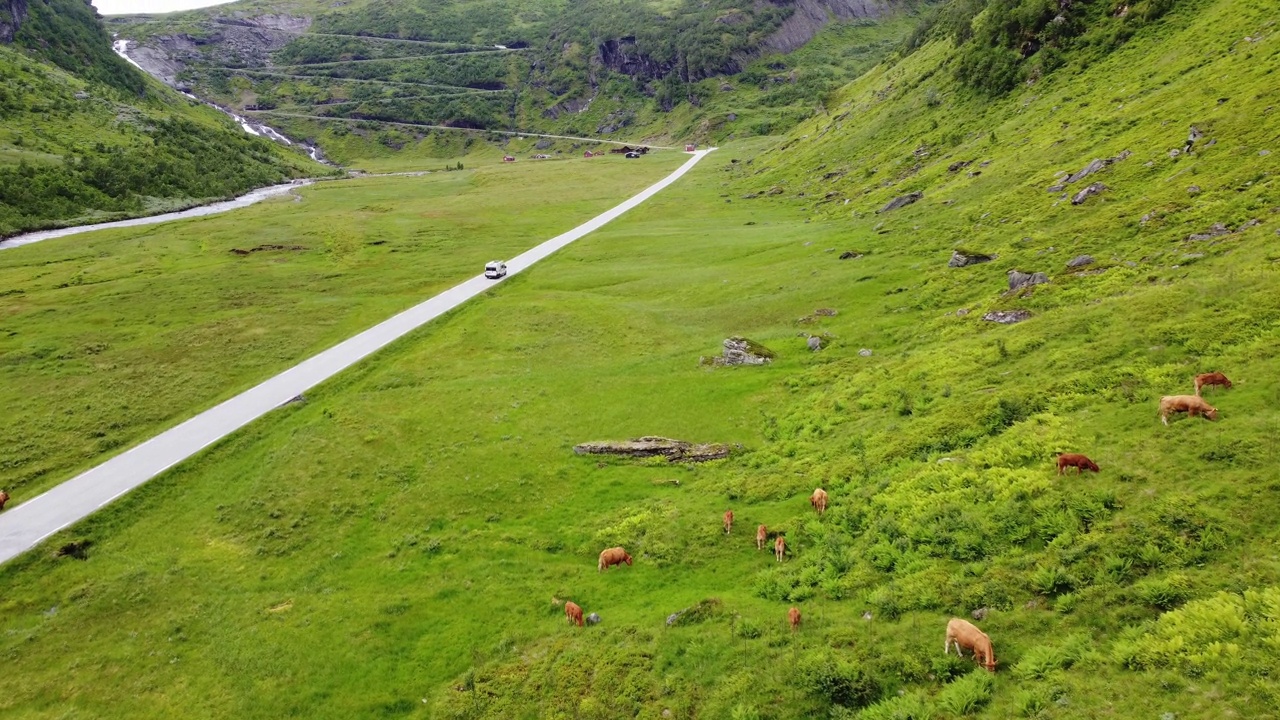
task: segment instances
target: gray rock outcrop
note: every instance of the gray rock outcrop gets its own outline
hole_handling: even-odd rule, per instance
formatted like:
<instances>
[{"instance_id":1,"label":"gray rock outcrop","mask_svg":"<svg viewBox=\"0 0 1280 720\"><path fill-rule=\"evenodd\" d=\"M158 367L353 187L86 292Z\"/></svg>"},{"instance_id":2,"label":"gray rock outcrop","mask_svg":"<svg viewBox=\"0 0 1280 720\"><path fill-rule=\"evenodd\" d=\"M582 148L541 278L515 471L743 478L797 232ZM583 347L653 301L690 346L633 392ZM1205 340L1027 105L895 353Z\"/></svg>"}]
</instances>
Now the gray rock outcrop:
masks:
<instances>
[{"instance_id":1,"label":"gray rock outcrop","mask_svg":"<svg viewBox=\"0 0 1280 720\"><path fill-rule=\"evenodd\" d=\"M1044 284L1049 282L1048 276L1042 272L1026 273L1016 270L1010 270L1008 273L1008 283L1010 292L1016 291L1026 287L1038 284Z\"/></svg>"},{"instance_id":2,"label":"gray rock outcrop","mask_svg":"<svg viewBox=\"0 0 1280 720\"><path fill-rule=\"evenodd\" d=\"M789 53L803 46L815 37L833 19L842 21L877 18L889 10L888 3L876 0L800 0L794 4L794 11L773 34L764 40L763 46L766 51Z\"/></svg>"},{"instance_id":3,"label":"gray rock outcrop","mask_svg":"<svg viewBox=\"0 0 1280 720\"><path fill-rule=\"evenodd\" d=\"M763 365L772 361L777 356L774 352L760 344L744 337L736 336L724 339L722 357L712 359L712 364L723 365Z\"/></svg>"},{"instance_id":4,"label":"gray rock outcrop","mask_svg":"<svg viewBox=\"0 0 1280 720\"><path fill-rule=\"evenodd\" d=\"M1089 255L1080 255L1068 261L1066 265L1070 268L1074 268L1086 266L1096 262L1095 258Z\"/></svg>"},{"instance_id":5,"label":"gray rock outcrop","mask_svg":"<svg viewBox=\"0 0 1280 720\"><path fill-rule=\"evenodd\" d=\"M586 616L585 620L586 624L591 625L595 625L600 622L600 618L598 614L593 612Z\"/></svg>"},{"instance_id":6,"label":"gray rock outcrop","mask_svg":"<svg viewBox=\"0 0 1280 720\"><path fill-rule=\"evenodd\" d=\"M696 444L658 436L646 436L624 441L599 441L582 443L574 446L573 450L576 455L617 455L627 457L666 457L669 462L701 462L728 457L732 450L728 444L720 443Z\"/></svg>"},{"instance_id":7,"label":"gray rock outcrop","mask_svg":"<svg viewBox=\"0 0 1280 720\"><path fill-rule=\"evenodd\" d=\"M1109 189L1103 183L1095 182L1085 188L1075 195L1071 201L1073 205L1079 205L1083 203L1091 196L1099 194L1103 191Z\"/></svg>"},{"instance_id":8,"label":"gray rock outcrop","mask_svg":"<svg viewBox=\"0 0 1280 720\"><path fill-rule=\"evenodd\" d=\"M959 268L989 262L995 259L997 256L955 250L948 263L948 267Z\"/></svg>"},{"instance_id":9,"label":"gray rock outcrop","mask_svg":"<svg viewBox=\"0 0 1280 720\"><path fill-rule=\"evenodd\" d=\"M877 211L877 214L887 212L901 208L916 202L923 198L923 192L917 191L896 198L887 203L884 207Z\"/></svg>"},{"instance_id":10,"label":"gray rock outcrop","mask_svg":"<svg viewBox=\"0 0 1280 720\"><path fill-rule=\"evenodd\" d=\"M994 311L986 313L981 317L985 321L1001 324L1014 324L1025 320L1031 318L1031 312L1024 310L1012 310L1008 311Z\"/></svg>"},{"instance_id":11,"label":"gray rock outcrop","mask_svg":"<svg viewBox=\"0 0 1280 720\"><path fill-rule=\"evenodd\" d=\"M27 17L28 5L27 0L0 0L0 42L5 44L12 43L17 32Z\"/></svg>"},{"instance_id":12,"label":"gray rock outcrop","mask_svg":"<svg viewBox=\"0 0 1280 720\"><path fill-rule=\"evenodd\" d=\"M1084 168L1077 172L1069 175L1060 182L1049 188L1049 192L1058 192L1064 189L1066 185L1073 184L1118 162L1126 159L1133 154L1127 148L1115 157L1104 159L1094 159Z\"/></svg>"}]
</instances>

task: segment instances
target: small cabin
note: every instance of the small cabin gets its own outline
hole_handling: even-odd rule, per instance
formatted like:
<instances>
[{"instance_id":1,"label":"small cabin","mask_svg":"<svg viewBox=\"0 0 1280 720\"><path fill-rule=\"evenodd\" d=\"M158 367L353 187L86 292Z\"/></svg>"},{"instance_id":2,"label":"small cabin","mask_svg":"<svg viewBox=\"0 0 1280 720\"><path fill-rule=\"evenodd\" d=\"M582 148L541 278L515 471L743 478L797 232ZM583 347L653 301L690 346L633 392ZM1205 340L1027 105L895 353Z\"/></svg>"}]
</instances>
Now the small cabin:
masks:
<instances>
[{"instance_id":1,"label":"small cabin","mask_svg":"<svg viewBox=\"0 0 1280 720\"><path fill-rule=\"evenodd\" d=\"M593 152L588 150L584 152L583 157L586 158L590 158L594 157L594 156Z\"/></svg>"},{"instance_id":2,"label":"small cabin","mask_svg":"<svg viewBox=\"0 0 1280 720\"><path fill-rule=\"evenodd\" d=\"M697 148L696 144L692 143L687 143L685 146L685 152L691 152L689 153L696 152Z\"/></svg>"}]
</instances>

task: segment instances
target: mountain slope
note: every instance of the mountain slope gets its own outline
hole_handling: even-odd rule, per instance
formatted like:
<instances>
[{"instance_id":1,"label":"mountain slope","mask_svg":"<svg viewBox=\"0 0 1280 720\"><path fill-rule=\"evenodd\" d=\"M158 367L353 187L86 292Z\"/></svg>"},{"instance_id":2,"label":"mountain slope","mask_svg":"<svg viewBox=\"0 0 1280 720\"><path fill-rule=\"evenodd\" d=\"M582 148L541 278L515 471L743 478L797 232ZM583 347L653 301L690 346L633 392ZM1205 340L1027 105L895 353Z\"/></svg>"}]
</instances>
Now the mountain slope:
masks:
<instances>
[{"instance_id":1,"label":"mountain slope","mask_svg":"<svg viewBox=\"0 0 1280 720\"><path fill-rule=\"evenodd\" d=\"M520 3L453 0L444 3L380 0L336 7L248 2L157 18L118 18L112 27L131 40L134 57L155 75L224 105L289 124L304 116L336 119L307 126L317 139L350 119L627 138L690 133L684 137L701 140L781 131L808 114L826 92L863 72L908 28L903 16L918 3L899 0L804 0L768 3L734 1L657 3L649 0ZM785 55L825 36L833 39L795 63Z\"/></svg>"},{"instance_id":2,"label":"mountain slope","mask_svg":"<svg viewBox=\"0 0 1280 720\"><path fill-rule=\"evenodd\" d=\"M248 136L222 113L181 97L147 78L110 50L111 42L90 7L78 0L34 0L3 22L13 28L11 44L0 44L0 237L31 230L157 211L228 196L316 171L320 167L294 153L286 152L267 141Z\"/></svg>"}]
</instances>

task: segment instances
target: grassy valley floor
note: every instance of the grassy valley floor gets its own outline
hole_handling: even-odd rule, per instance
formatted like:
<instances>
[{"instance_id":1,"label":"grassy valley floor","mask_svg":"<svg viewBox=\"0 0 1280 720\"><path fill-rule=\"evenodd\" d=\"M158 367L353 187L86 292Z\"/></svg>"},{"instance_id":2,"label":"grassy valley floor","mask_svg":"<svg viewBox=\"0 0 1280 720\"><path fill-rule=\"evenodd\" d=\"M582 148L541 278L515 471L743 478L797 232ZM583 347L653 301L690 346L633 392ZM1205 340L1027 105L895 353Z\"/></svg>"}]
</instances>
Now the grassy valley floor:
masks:
<instances>
[{"instance_id":1,"label":"grassy valley floor","mask_svg":"<svg viewBox=\"0 0 1280 720\"><path fill-rule=\"evenodd\" d=\"M96 232L0 252L0 400L11 430L0 443L0 485L19 502L395 313L480 272L487 260L509 257L593 217L663 177L686 158L680 153L659 153L635 162L616 157L587 160L522 162L419 176L359 179L313 185L288 196L229 214L155 226Z\"/></svg>"}]
</instances>

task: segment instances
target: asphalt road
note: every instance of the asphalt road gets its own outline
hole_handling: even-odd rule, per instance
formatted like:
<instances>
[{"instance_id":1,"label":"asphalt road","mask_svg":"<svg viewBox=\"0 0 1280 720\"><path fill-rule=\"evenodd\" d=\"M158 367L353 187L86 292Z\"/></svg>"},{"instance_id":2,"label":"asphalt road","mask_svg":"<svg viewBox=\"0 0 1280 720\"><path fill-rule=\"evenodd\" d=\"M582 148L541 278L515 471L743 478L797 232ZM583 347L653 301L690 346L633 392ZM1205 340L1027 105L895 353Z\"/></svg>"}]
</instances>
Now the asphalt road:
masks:
<instances>
[{"instance_id":1,"label":"asphalt road","mask_svg":"<svg viewBox=\"0 0 1280 720\"><path fill-rule=\"evenodd\" d=\"M0 564L38 545L42 540L87 516L168 469L351 366L408 333L503 281L487 280L481 274L411 308L316 355L258 385L25 502L0 513ZM596 230L652 197L692 169L711 149L697 152L675 172L619 205L567 232L551 239L506 262L511 277L562 248Z\"/></svg>"}]
</instances>

